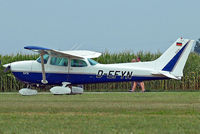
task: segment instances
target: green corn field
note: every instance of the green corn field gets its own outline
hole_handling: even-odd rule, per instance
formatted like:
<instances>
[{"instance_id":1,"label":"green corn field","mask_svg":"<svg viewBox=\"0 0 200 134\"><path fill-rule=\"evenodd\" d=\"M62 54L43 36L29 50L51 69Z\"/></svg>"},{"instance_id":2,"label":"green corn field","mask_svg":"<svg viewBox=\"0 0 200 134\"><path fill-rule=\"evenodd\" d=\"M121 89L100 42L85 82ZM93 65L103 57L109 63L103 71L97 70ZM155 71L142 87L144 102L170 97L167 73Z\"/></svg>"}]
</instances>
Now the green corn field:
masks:
<instances>
[{"instance_id":1,"label":"green corn field","mask_svg":"<svg viewBox=\"0 0 200 134\"><path fill-rule=\"evenodd\" d=\"M189 55L186 65L184 69L184 77L180 80L165 80L149 81L145 81L145 87L147 90L154 91L168 91L172 90L179 91L192 91L199 90L200 88L200 75L199 77L200 71L200 55L197 54L193 52ZM1 64L0 67L0 92L6 92L17 91L23 87L27 85L19 81L9 72L3 72L4 68L1 66L4 64L16 61L27 60L33 60L37 59L39 55L30 55L20 54L20 53L16 55L6 55L4 56L0 55ZM114 53L104 52L103 55L96 59L95 60L102 64L117 63L121 63L130 62L134 57L135 59L138 55L140 57L142 61L149 61L154 60L160 56L162 54L159 52L156 53L144 52L141 51L137 53L128 52ZM131 88L131 82L118 82L116 83L108 83L88 84L84 85L84 90L87 91L126 91ZM42 88L37 90L44 91L45 91L49 89L49 85L46 89Z\"/></svg>"}]
</instances>

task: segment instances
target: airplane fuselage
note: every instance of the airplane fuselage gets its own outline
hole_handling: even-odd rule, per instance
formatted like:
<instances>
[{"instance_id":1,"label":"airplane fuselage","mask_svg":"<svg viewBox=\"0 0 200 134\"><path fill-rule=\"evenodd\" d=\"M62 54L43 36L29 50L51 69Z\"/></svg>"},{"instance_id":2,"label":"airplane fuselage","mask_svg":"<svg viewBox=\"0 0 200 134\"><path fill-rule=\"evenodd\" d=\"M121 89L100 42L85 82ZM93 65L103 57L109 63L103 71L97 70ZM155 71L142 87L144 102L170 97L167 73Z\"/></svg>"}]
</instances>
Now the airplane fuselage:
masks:
<instances>
[{"instance_id":1,"label":"airplane fuselage","mask_svg":"<svg viewBox=\"0 0 200 134\"><path fill-rule=\"evenodd\" d=\"M153 69L151 69L148 65L148 63L146 63L147 66L141 67L140 63L132 63L110 64L99 64L91 65L87 58L85 59L81 59L87 64L84 66L72 66L69 62L67 66L63 66L53 65L49 62L52 60L48 60L45 66L46 78L48 82L47 84L51 85L55 85L60 84L63 82L69 82L72 84L79 84L94 83L113 82L134 81L154 80L163 79L169 79L166 77L160 76L156 76L152 75ZM15 77L20 80L26 83L43 84L41 83L42 75L41 64L40 62L31 60L32 61L23 61L11 63L11 70ZM51 57L48 58L51 59Z\"/></svg>"}]
</instances>

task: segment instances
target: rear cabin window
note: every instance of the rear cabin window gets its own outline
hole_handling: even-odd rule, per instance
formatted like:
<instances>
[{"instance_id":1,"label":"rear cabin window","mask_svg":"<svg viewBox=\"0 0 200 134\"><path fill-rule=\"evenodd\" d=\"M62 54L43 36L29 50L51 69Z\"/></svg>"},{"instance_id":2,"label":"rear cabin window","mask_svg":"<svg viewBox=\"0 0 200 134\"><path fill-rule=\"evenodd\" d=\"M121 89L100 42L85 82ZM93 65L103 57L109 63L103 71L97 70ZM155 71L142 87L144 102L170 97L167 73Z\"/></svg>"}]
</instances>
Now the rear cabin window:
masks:
<instances>
[{"instance_id":1,"label":"rear cabin window","mask_svg":"<svg viewBox=\"0 0 200 134\"><path fill-rule=\"evenodd\" d=\"M97 64L99 63L89 58L88 59L88 63L89 62L91 66L92 64L92 66Z\"/></svg>"},{"instance_id":2,"label":"rear cabin window","mask_svg":"<svg viewBox=\"0 0 200 134\"><path fill-rule=\"evenodd\" d=\"M84 60L76 59L72 59L71 62L71 67L86 67L87 65L87 64Z\"/></svg>"},{"instance_id":3,"label":"rear cabin window","mask_svg":"<svg viewBox=\"0 0 200 134\"><path fill-rule=\"evenodd\" d=\"M45 54L44 56L43 54L44 64L47 64L49 57L49 55ZM37 60L37 62L41 63L41 58L40 56Z\"/></svg>"},{"instance_id":4,"label":"rear cabin window","mask_svg":"<svg viewBox=\"0 0 200 134\"><path fill-rule=\"evenodd\" d=\"M56 57L52 57L50 63L51 65L64 66L68 66L68 59L66 58Z\"/></svg>"}]
</instances>

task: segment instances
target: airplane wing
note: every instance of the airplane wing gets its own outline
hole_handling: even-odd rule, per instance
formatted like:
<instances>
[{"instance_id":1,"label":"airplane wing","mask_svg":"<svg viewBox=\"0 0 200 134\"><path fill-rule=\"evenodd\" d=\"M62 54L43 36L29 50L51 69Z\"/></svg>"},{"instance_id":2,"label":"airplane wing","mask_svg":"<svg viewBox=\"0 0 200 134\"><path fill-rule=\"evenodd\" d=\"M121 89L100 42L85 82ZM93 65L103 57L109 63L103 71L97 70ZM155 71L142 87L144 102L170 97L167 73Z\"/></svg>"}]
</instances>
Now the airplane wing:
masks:
<instances>
[{"instance_id":1,"label":"airplane wing","mask_svg":"<svg viewBox=\"0 0 200 134\"><path fill-rule=\"evenodd\" d=\"M84 50L78 50L62 51L52 49L46 48L35 46L27 46L23 48L26 49L34 51L40 53L42 52L50 55L59 56L65 57L76 58L96 58L102 55L100 54L102 53L92 51Z\"/></svg>"}]
</instances>

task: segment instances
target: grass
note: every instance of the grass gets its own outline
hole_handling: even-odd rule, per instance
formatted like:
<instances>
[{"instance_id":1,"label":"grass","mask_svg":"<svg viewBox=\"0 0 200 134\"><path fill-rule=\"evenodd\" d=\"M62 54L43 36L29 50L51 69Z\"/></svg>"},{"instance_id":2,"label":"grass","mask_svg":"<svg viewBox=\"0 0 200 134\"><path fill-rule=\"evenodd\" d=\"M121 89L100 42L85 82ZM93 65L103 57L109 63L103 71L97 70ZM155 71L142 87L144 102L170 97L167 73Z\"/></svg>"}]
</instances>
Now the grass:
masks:
<instances>
[{"instance_id":1,"label":"grass","mask_svg":"<svg viewBox=\"0 0 200 134\"><path fill-rule=\"evenodd\" d=\"M182 134L187 133L200 133L200 92L157 92L151 93L88 93L81 95L70 95L56 96L48 94L40 94L36 96L21 96L17 94L0 94L0 134L64 134L68 133L79 134L100 134L104 133L109 134L117 133L118 134L145 133L163 134L178 133Z\"/></svg>"}]
</instances>

